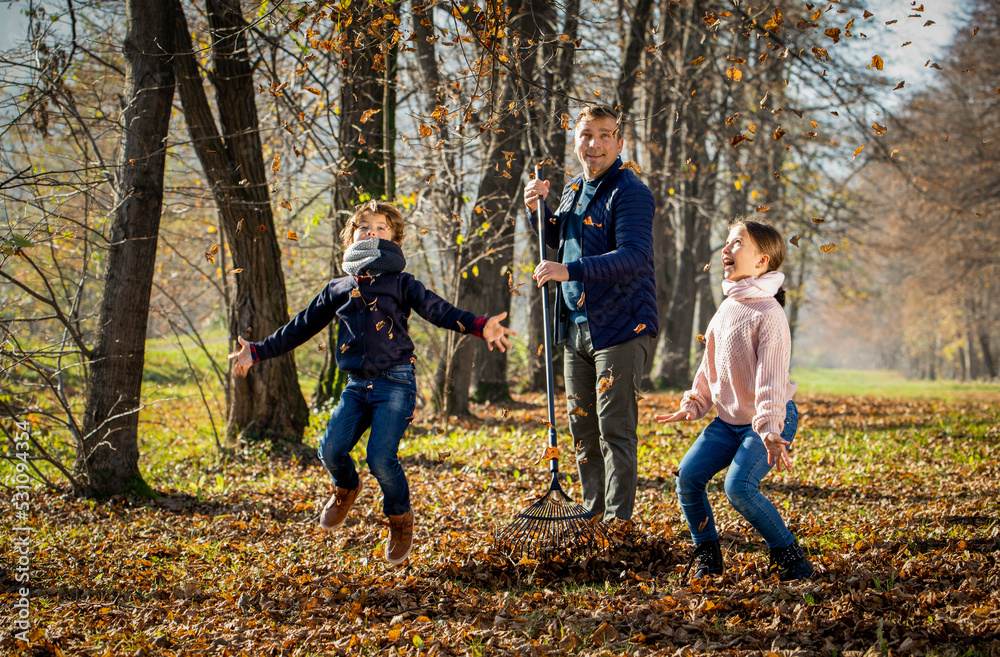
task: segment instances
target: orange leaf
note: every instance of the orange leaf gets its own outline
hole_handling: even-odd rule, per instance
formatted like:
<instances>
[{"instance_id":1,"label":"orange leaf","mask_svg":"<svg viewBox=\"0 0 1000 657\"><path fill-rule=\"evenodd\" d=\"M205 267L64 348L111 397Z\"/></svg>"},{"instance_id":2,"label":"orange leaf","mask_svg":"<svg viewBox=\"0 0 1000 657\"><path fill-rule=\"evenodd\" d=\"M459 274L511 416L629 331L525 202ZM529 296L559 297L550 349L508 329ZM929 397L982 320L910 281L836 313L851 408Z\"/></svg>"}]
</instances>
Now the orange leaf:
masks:
<instances>
[{"instance_id":1,"label":"orange leaf","mask_svg":"<svg viewBox=\"0 0 1000 657\"><path fill-rule=\"evenodd\" d=\"M833 251L838 248L838 245L834 243L827 243L820 246L820 250L824 253L828 253Z\"/></svg>"},{"instance_id":2,"label":"orange leaf","mask_svg":"<svg viewBox=\"0 0 1000 657\"><path fill-rule=\"evenodd\" d=\"M701 343L707 343L707 340L704 334L699 334L696 336L696 340Z\"/></svg>"},{"instance_id":3,"label":"orange leaf","mask_svg":"<svg viewBox=\"0 0 1000 657\"><path fill-rule=\"evenodd\" d=\"M875 67L878 71L882 71L884 67L884 63L881 57L877 55L874 55L870 67Z\"/></svg>"},{"instance_id":4,"label":"orange leaf","mask_svg":"<svg viewBox=\"0 0 1000 657\"><path fill-rule=\"evenodd\" d=\"M290 240L298 241L298 239L297 234L293 231L289 230L286 234L286 238Z\"/></svg>"},{"instance_id":5,"label":"orange leaf","mask_svg":"<svg viewBox=\"0 0 1000 657\"><path fill-rule=\"evenodd\" d=\"M374 115L381 111L381 109L371 109L364 111L360 119L360 123L364 124Z\"/></svg>"},{"instance_id":6,"label":"orange leaf","mask_svg":"<svg viewBox=\"0 0 1000 657\"><path fill-rule=\"evenodd\" d=\"M280 155L275 153L273 160L271 168L272 172L278 172L280 168Z\"/></svg>"},{"instance_id":7,"label":"orange leaf","mask_svg":"<svg viewBox=\"0 0 1000 657\"><path fill-rule=\"evenodd\" d=\"M292 207L290 203L287 199L282 198L279 203L280 207L290 210L292 210Z\"/></svg>"}]
</instances>

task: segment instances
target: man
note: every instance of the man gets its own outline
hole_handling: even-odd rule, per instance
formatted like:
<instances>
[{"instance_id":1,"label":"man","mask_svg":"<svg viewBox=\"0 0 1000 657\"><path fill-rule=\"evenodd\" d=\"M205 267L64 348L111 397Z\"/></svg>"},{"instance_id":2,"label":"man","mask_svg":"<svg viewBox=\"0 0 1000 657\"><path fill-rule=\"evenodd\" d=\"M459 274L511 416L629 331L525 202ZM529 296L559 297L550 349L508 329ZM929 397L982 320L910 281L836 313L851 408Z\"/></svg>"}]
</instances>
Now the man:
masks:
<instances>
[{"instance_id":1,"label":"man","mask_svg":"<svg viewBox=\"0 0 1000 657\"><path fill-rule=\"evenodd\" d=\"M559 262L542 260L532 274L540 287L548 281L559 281L555 304L555 343L565 342L564 370L571 431L575 445L585 507L604 521L632 519L637 483L637 390L658 329L654 272L652 224L655 204L651 192L620 159L623 146L619 115L607 106L592 106L582 109L576 125L574 151L584 170L565 186L558 208L554 213L543 202L549 191L549 181L531 180L524 189L524 202L532 213L532 225L537 230L537 209L540 199L544 206L546 244L558 250Z\"/></svg>"}]
</instances>

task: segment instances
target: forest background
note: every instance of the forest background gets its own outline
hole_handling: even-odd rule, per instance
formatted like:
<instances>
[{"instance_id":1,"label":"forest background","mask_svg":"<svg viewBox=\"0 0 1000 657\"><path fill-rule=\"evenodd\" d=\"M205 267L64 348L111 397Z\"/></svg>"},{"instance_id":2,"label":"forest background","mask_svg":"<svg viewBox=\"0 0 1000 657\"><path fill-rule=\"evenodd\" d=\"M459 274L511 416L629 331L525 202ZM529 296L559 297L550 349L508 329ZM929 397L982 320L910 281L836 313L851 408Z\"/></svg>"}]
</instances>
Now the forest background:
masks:
<instances>
[{"instance_id":1,"label":"forest background","mask_svg":"<svg viewBox=\"0 0 1000 657\"><path fill-rule=\"evenodd\" d=\"M998 2L709 2L705 0L498 0L451 2L266 2L231 0L13 0L0 77L0 430L4 437L0 602L31 611L27 640L4 633L0 647L29 654L163 654L211 650L221 654L651 652L707 653L727 649L777 653L992 654L1000 645L997 385L1000 305L995 297L1000 21ZM624 109L625 157L654 193L660 335L640 406L645 418L676 403L700 356L699 336L720 301L718 253L730 217L758 212L790 238L785 266L802 414L794 472L771 482L769 491L820 569L820 579L795 588L770 582L753 529L720 507L729 571L720 581L691 586L683 578L687 535L672 496L672 469L703 424L667 429L643 422L637 533L618 536L612 553L582 564L512 563L487 551L489 530L521 508L548 481L537 460L544 409L539 295L529 276L536 260L519 193L537 161L556 186L578 169L571 150L573 116L594 100ZM279 327L340 270L339 230L355 202L382 197L397 201L406 213L408 268L445 298L481 314L509 311L520 340L504 355L413 319L422 405L402 449L419 522L412 564L398 572L381 565L378 504L369 490L341 534L327 536L315 527L315 504L329 483L311 448L344 381L331 362L332 327L293 354L255 367L248 380L232 378L226 358L238 334L258 339ZM31 536L29 555L18 555L22 529ZM564 470L573 471L573 450L564 448ZM17 578L30 571L30 600Z\"/></svg>"}]
</instances>

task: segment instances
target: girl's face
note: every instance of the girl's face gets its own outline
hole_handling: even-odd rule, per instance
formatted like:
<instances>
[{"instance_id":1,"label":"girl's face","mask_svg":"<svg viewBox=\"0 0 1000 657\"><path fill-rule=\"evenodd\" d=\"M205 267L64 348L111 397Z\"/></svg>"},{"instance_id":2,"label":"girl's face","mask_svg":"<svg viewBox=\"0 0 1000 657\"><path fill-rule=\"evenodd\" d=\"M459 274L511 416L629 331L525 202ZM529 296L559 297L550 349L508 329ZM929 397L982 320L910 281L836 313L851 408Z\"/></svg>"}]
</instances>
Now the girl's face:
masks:
<instances>
[{"instance_id":1,"label":"girl's face","mask_svg":"<svg viewBox=\"0 0 1000 657\"><path fill-rule=\"evenodd\" d=\"M726 243L722 251L722 261L725 279L734 282L747 278L762 275L767 272L767 267L769 260L769 255L760 253L743 225L734 225L730 230Z\"/></svg>"},{"instance_id":2,"label":"girl's face","mask_svg":"<svg viewBox=\"0 0 1000 657\"><path fill-rule=\"evenodd\" d=\"M353 236L353 243L367 239L376 238L390 240L393 238L393 232L386 215L366 212L356 221L356 225Z\"/></svg>"}]
</instances>

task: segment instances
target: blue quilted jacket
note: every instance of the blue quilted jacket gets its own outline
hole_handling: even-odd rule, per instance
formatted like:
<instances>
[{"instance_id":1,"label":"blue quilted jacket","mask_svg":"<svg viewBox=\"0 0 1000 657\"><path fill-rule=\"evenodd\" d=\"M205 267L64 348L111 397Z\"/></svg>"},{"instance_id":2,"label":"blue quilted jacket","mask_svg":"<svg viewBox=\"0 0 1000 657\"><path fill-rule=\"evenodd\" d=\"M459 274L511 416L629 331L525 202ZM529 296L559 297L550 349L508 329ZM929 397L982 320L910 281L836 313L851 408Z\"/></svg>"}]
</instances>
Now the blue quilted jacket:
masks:
<instances>
[{"instance_id":1,"label":"blue quilted jacket","mask_svg":"<svg viewBox=\"0 0 1000 657\"><path fill-rule=\"evenodd\" d=\"M652 227L655 205L651 192L632 170L623 167L619 157L601 180L588 209L589 222L585 221L581 243L583 254L580 260L567 264L570 279L584 283L585 307L594 347L600 349L620 344L640 335L657 335L658 319L653 260L653 238ZM566 224L582 187L582 173L567 183L555 214L545 205L545 239L549 247L558 249L560 263L562 259ZM556 300L555 339L557 343L564 341L570 315L557 288ZM531 224L537 233L537 215L531 212Z\"/></svg>"}]
</instances>

